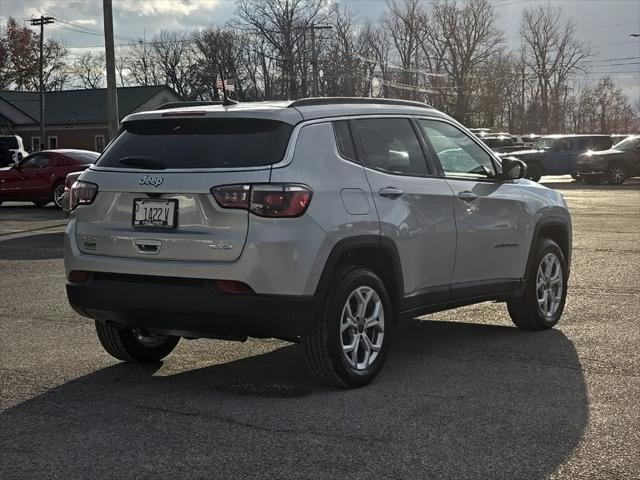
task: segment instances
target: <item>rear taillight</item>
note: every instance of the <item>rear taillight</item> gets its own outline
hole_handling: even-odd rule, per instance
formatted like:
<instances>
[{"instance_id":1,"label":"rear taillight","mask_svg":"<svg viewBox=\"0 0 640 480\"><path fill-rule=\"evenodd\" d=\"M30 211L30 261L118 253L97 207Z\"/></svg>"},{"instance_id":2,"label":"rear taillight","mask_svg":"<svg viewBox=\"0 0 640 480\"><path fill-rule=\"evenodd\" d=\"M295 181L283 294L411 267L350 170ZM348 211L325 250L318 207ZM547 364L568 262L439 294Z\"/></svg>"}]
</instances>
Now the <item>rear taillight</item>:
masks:
<instances>
[{"instance_id":1,"label":"rear taillight","mask_svg":"<svg viewBox=\"0 0 640 480\"><path fill-rule=\"evenodd\" d=\"M304 214L308 207L313 193L308 186L297 184L259 184L247 185L230 185L214 187L211 191L217 203L224 208L245 209L259 216L285 218L298 217Z\"/></svg>"},{"instance_id":2,"label":"rear taillight","mask_svg":"<svg viewBox=\"0 0 640 480\"><path fill-rule=\"evenodd\" d=\"M65 179L64 187L65 191L69 191L74 182L76 181L78 177L77 175L69 174Z\"/></svg>"},{"instance_id":3,"label":"rear taillight","mask_svg":"<svg viewBox=\"0 0 640 480\"><path fill-rule=\"evenodd\" d=\"M93 203L98 191L98 185L89 182L81 181L75 181L71 187L70 194L70 210L74 209L79 205L87 205Z\"/></svg>"}]
</instances>

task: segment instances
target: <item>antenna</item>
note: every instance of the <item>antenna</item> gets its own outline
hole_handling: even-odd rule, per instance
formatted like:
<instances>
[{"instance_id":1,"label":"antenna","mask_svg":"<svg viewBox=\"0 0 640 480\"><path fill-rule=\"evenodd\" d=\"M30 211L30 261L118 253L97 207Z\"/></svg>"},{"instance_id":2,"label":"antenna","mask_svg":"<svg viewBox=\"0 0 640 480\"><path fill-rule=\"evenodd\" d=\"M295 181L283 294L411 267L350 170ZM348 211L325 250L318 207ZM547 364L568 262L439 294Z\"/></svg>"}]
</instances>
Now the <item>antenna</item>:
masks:
<instances>
[{"instance_id":1,"label":"antenna","mask_svg":"<svg viewBox=\"0 0 640 480\"><path fill-rule=\"evenodd\" d=\"M238 104L239 102L235 100L230 99L227 97L226 88L223 71L221 66L219 66L219 71L221 79L223 91L223 98L222 105L225 106L229 106Z\"/></svg>"}]
</instances>

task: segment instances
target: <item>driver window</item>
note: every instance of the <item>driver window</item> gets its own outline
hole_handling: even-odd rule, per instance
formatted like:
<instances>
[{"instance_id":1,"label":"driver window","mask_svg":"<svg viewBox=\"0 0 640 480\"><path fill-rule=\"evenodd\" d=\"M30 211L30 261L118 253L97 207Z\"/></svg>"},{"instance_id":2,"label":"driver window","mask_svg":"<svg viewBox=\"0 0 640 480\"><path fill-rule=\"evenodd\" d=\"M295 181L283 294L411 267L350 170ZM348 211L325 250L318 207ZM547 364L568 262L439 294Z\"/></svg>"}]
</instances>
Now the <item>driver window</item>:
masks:
<instances>
[{"instance_id":1,"label":"driver window","mask_svg":"<svg viewBox=\"0 0 640 480\"><path fill-rule=\"evenodd\" d=\"M36 154L24 160L21 165L22 168L46 168L49 163L49 156L42 154Z\"/></svg>"},{"instance_id":2,"label":"driver window","mask_svg":"<svg viewBox=\"0 0 640 480\"><path fill-rule=\"evenodd\" d=\"M364 163L368 167L394 174L413 175L429 175L426 161L416 133L409 119L405 118L376 118L368 119L354 120L352 124L364 154Z\"/></svg>"},{"instance_id":3,"label":"driver window","mask_svg":"<svg viewBox=\"0 0 640 480\"><path fill-rule=\"evenodd\" d=\"M43 156L39 154L35 154L26 158L23 162L20 163L20 167L23 168L38 168L38 165L39 161L42 157Z\"/></svg>"},{"instance_id":4,"label":"driver window","mask_svg":"<svg viewBox=\"0 0 640 480\"><path fill-rule=\"evenodd\" d=\"M485 151L472 139L459 129L447 123L431 120L419 120L420 125L426 137L435 151L441 164L446 177L460 177L476 179L481 178L489 178L495 176L495 168L489 154Z\"/></svg>"}]
</instances>

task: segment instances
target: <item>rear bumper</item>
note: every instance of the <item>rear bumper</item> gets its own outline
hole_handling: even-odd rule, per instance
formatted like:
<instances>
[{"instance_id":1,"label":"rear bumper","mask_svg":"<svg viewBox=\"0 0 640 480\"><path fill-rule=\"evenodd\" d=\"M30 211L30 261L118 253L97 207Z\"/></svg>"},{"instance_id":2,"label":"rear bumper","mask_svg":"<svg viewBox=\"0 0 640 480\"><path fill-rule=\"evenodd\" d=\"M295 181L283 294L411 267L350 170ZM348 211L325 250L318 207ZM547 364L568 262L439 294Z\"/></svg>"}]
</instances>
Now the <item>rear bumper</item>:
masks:
<instances>
[{"instance_id":1,"label":"rear bumper","mask_svg":"<svg viewBox=\"0 0 640 480\"><path fill-rule=\"evenodd\" d=\"M111 322L125 326L139 326L151 331L189 337L231 338L244 337L293 337L301 335L311 327L316 316L317 303L315 297L243 294L230 294L219 291L212 280L99 273L93 273L85 283L67 282L67 296L72 307L80 314L100 321Z\"/></svg>"}]
</instances>

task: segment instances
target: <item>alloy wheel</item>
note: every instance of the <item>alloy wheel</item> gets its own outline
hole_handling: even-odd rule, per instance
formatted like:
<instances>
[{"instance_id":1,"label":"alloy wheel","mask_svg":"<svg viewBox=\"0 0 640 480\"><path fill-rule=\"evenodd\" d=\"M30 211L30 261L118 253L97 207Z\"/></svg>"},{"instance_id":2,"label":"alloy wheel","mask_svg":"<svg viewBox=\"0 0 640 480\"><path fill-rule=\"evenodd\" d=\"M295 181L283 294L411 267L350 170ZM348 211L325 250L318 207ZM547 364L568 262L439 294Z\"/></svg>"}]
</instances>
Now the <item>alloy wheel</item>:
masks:
<instances>
[{"instance_id":1,"label":"alloy wheel","mask_svg":"<svg viewBox=\"0 0 640 480\"><path fill-rule=\"evenodd\" d=\"M609 178L612 183L619 184L623 182L625 178L625 172L623 168L618 166L614 166L616 167L612 167L609 171Z\"/></svg>"},{"instance_id":2,"label":"alloy wheel","mask_svg":"<svg viewBox=\"0 0 640 480\"><path fill-rule=\"evenodd\" d=\"M56 186L54 190L53 195L54 202L57 207L61 208L63 207L64 185L60 184Z\"/></svg>"},{"instance_id":3,"label":"alloy wheel","mask_svg":"<svg viewBox=\"0 0 640 480\"><path fill-rule=\"evenodd\" d=\"M563 290L563 274L560 261L554 253L548 253L543 258L538 269L536 279L536 295L539 308L542 314L548 319L552 318L557 312L562 300Z\"/></svg>"},{"instance_id":4,"label":"alloy wheel","mask_svg":"<svg viewBox=\"0 0 640 480\"><path fill-rule=\"evenodd\" d=\"M384 337L384 310L382 302L379 296L373 288L366 286L362 286L355 289L348 297L341 314L340 330L341 344L345 360L354 370L365 370L371 367L378 357L382 348Z\"/></svg>"}]
</instances>

